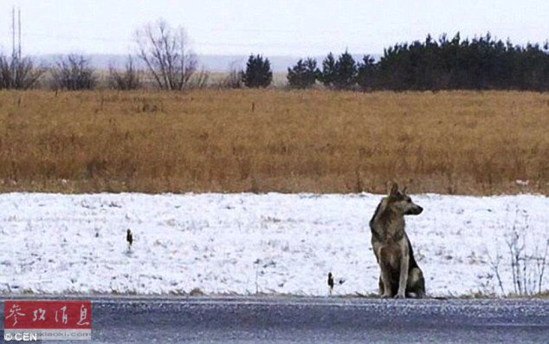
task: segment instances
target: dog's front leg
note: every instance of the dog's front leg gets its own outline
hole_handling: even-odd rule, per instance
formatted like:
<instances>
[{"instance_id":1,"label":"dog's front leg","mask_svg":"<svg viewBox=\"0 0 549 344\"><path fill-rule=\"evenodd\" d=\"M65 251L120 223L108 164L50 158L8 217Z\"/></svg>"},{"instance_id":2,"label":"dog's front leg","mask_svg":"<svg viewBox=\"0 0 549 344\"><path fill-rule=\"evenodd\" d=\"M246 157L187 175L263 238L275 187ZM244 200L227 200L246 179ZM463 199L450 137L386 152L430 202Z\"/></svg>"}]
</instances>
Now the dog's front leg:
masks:
<instances>
[{"instance_id":1,"label":"dog's front leg","mask_svg":"<svg viewBox=\"0 0 549 344\"><path fill-rule=\"evenodd\" d=\"M383 286L383 293L381 294L381 298L389 298L392 296L391 293L391 288L389 272L387 268L382 267L381 270L381 279Z\"/></svg>"},{"instance_id":2,"label":"dog's front leg","mask_svg":"<svg viewBox=\"0 0 549 344\"><path fill-rule=\"evenodd\" d=\"M405 298L405 293L408 279L409 261L409 257L407 245L402 245L404 246L401 254L400 271L399 285L397 295L395 295L395 298Z\"/></svg>"},{"instance_id":3,"label":"dog's front leg","mask_svg":"<svg viewBox=\"0 0 549 344\"><path fill-rule=\"evenodd\" d=\"M380 266L381 274L380 278L381 280L380 286L382 285L384 288L380 288L381 298L389 298L392 296L391 293L392 287L391 289L390 274L389 272L391 268L389 261L391 259L386 247L378 247L378 253L377 257L379 257L378 261Z\"/></svg>"}]
</instances>

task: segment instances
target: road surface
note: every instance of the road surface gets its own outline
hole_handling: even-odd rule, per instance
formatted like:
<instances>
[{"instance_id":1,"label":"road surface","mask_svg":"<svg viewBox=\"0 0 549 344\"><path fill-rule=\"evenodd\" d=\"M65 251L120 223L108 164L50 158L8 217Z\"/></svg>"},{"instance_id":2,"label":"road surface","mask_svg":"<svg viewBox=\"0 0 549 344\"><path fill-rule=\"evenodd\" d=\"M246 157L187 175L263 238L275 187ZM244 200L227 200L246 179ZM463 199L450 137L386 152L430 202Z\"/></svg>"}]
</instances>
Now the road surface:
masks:
<instances>
[{"instance_id":1,"label":"road surface","mask_svg":"<svg viewBox=\"0 0 549 344\"><path fill-rule=\"evenodd\" d=\"M409 343L443 342L448 343L549 343L549 300L386 300L370 299L270 297L266 298L99 298L92 298L93 310L92 343L171 343L187 342L204 343ZM0 314L3 320L3 303Z\"/></svg>"}]
</instances>

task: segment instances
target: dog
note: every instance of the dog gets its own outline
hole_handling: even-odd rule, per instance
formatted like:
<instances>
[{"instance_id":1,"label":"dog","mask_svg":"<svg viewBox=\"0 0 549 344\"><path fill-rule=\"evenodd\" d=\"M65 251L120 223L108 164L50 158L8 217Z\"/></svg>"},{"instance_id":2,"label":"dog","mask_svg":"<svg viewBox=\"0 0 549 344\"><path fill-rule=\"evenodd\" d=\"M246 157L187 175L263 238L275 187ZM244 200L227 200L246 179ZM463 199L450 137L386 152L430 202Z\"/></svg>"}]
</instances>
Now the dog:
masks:
<instances>
[{"instance_id":1,"label":"dog","mask_svg":"<svg viewBox=\"0 0 549 344\"><path fill-rule=\"evenodd\" d=\"M425 296L425 283L422 271L415 260L411 243L405 231L404 215L418 215L422 213L423 208L412 202L411 198L406 194L406 188L399 192L398 185L394 183L387 196L383 198L377 207L373 216L369 223L371 231L371 239L372 247L381 271L379 282L379 291L382 298L399 298L412 297L421 298Z\"/></svg>"}]
</instances>

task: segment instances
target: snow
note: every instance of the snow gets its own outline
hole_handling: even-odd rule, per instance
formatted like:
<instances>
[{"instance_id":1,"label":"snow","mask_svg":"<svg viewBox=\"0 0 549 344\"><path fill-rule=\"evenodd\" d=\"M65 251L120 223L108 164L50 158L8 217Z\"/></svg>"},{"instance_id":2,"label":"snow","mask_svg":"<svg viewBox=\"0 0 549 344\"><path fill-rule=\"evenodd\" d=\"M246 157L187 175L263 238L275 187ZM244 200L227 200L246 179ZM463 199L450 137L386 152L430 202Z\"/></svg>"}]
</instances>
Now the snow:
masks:
<instances>
[{"instance_id":1,"label":"snow","mask_svg":"<svg viewBox=\"0 0 549 344\"><path fill-rule=\"evenodd\" d=\"M369 194L329 195L303 194L186 194L182 195L110 194L75 195L13 193L0 195L0 293L86 293L186 294L197 288L205 294L269 294L328 295L327 274L331 271L337 279L344 278L346 283L335 286L334 295L353 295L376 293L379 269L371 249L368 222L382 196ZM508 243L514 231L519 233L526 253L540 256L549 238L549 201L547 197L535 195L480 197L426 194L413 196L413 200L425 209L421 216L407 216L407 231L426 279L427 294L434 296L456 296L476 293L501 294L514 292ZM498 257L503 290L499 285L491 264ZM134 235L134 246L130 250L126 241L126 229L131 229ZM548 277L543 282L542 289L549 289Z\"/></svg>"}]
</instances>

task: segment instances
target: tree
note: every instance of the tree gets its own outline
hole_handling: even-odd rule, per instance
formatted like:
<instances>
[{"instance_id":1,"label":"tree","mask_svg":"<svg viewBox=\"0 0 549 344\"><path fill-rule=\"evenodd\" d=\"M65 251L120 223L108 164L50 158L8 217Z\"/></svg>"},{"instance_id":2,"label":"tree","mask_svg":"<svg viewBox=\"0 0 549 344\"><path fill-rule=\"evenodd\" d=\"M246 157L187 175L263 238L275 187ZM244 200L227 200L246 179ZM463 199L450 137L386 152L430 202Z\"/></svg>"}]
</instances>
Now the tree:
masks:
<instances>
[{"instance_id":1,"label":"tree","mask_svg":"<svg viewBox=\"0 0 549 344\"><path fill-rule=\"evenodd\" d=\"M362 62L357 63L357 75L356 80L361 89L366 90L372 89L376 86L377 68L375 61L373 57L369 55L364 55Z\"/></svg>"},{"instance_id":2,"label":"tree","mask_svg":"<svg viewBox=\"0 0 549 344\"><path fill-rule=\"evenodd\" d=\"M260 55L250 55L247 64L245 72L242 76L242 80L245 86L253 88L265 87L269 86L272 81L272 72L269 59L268 58L264 58Z\"/></svg>"},{"instance_id":3,"label":"tree","mask_svg":"<svg viewBox=\"0 0 549 344\"><path fill-rule=\"evenodd\" d=\"M243 78L244 72L238 65L238 61L234 61L230 64L229 69L229 73L221 83L221 86L226 88L239 89L243 87Z\"/></svg>"},{"instance_id":4,"label":"tree","mask_svg":"<svg viewBox=\"0 0 549 344\"><path fill-rule=\"evenodd\" d=\"M385 50L384 55L376 65L376 82L381 88L396 90L427 90L450 89L500 89L543 90L549 89L549 53L537 44L528 44L524 46L515 46L509 41L505 42L495 39L489 34L464 41L458 32L451 40L446 35L442 35L437 43L429 34L424 42L416 41L411 43L398 44Z\"/></svg>"},{"instance_id":5,"label":"tree","mask_svg":"<svg viewBox=\"0 0 549 344\"><path fill-rule=\"evenodd\" d=\"M78 90L91 89L95 87L97 81L94 74L94 70L90 65L90 60L79 54L71 54L60 58L57 62L56 65L52 70L53 84L54 89Z\"/></svg>"},{"instance_id":6,"label":"tree","mask_svg":"<svg viewBox=\"0 0 549 344\"><path fill-rule=\"evenodd\" d=\"M320 74L320 79L325 86L330 88L334 86L334 84L336 77L336 62L334 57L331 51L327 56L322 63L322 71Z\"/></svg>"},{"instance_id":7,"label":"tree","mask_svg":"<svg viewBox=\"0 0 549 344\"><path fill-rule=\"evenodd\" d=\"M111 66L109 69L109 86L114 89L121 90L133 90L138 89L142 86L141 77L141 72L136 68L131 55L128 58L126 66L124 71L120 71Z\"/></svg>"},{"instance_id":8,"label":"tree","mask_svg":"<svg viewBox=\"0 0 549 344\"><path fill-rule=\"evenodd\" d=\"M341 55L339 56L338 60L335 65L335 79L333 82L334 86L338 89L350 89L355 85L356 81L357 71L357 67L355 62L351 54L346 51Z\"/></svg>"},{"instance_id":9,"label":"tree","mask_svg":"<svg viewBox=\"0 0 549 344\"><path fill-rule=\"evenodd\" d=\"M317 64L315 59L309 58L305 59L307 60L300 59L294 67L288 69L287 79L290 87L295 88L303 89L312 87L315 83L319 72L317 68Z\"/></svg>"},{"instance_id":10,"label":"tree","mask_svg":"<svg viewBox=\"0 0 549 344\"><path fill-rule=\"evenodd\" d=\"M33 60L27 56L22 58L14 54L11 59L4 55L0 54L0 89L12 89L25 90L34 87L45 71L45 69L40 67L35 67Z\"/></svg>"},{"instance_id":11,"label":"tree","mask_svg":"<svg viewBox=\"0 0 549 344\"><path fill-rule=\"evenodd\" d=\"M144 62L160 89L167 90L182 90L188 85L189 81L197 69L198 60L196 56L190 48L188 36L182 27L174 28L170 27L167 22L163 20L159 20L156 24L149 24L136 32L136 40L138 47L138 56Z\"/></svg>"}]
</instances>

